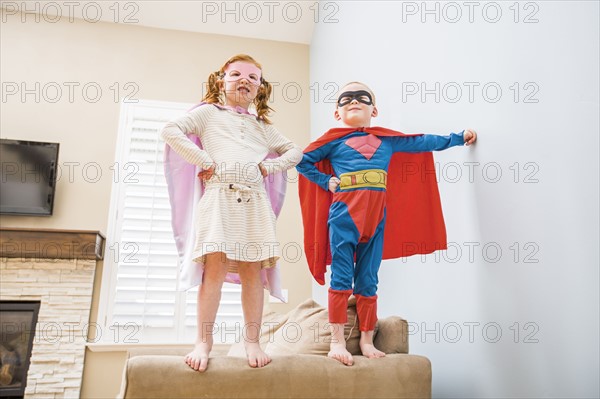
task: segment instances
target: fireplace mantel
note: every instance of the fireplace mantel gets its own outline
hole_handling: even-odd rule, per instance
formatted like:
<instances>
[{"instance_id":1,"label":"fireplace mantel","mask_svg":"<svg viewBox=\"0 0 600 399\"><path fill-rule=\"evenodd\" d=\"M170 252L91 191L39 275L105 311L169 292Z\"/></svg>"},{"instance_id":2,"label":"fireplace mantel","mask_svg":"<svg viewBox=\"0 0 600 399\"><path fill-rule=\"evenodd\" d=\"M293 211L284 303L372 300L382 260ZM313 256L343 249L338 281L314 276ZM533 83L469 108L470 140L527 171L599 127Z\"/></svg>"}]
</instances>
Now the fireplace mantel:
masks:
<instances>
[{"instance_id":1,"label":"fireplace mantel","mask_svg":"<svg viewBox=\"0 0 600 399\"><path fill-rule=\"evenodd\" d=\"M104 256L105 237L101 232L97 231L53 229L11 228L0 228L0 258L26 258L49 259L76 259L101 260Z\"/></svg>"}]
</instances>

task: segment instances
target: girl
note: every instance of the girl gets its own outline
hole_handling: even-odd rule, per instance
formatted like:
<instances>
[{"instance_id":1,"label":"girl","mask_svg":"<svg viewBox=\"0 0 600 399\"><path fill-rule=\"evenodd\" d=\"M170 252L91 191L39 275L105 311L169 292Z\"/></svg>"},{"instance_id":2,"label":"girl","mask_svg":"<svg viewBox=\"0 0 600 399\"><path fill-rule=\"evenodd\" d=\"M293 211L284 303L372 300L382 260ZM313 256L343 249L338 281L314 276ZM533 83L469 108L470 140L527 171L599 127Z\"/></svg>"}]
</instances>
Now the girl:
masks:
<instances>
[{"instance_id":1,"label":"girl","mask_svg":"<svg viewBox=\"0 0 600 399\"><path fill-rule=\"evenodd\" d=\"M245 324L242 334L250 367L262 367L272 360L264 353L259 344L259 330L262 318L264 287L268 287L275 296L279 291L276 263L279 253L275 233L275 220L282 201L281 179L262 178L294 167L302 159L302 151L274 128L268 118L271 108L266 104L273 88L262 76L262 66L248 55L236 55L228 60L220 69L209 76L208 91L201 104L183 116L170 122L162 129L161 136L168 145L165 155L165 165L172 206L174 233L182 261L182 278L185 289L201 284L198 294L197 309L198 331L194 349L185 357L186 363L195 370L205 371L213 342L213 329L224 280L242 284L242 304ZM203 185L196 193L196 198L202 196L193 209L180 206L178 199L186 191L192 199L191 180L180 180L182 184L175 184L177 175L182 176L183 162L188 166L195 165ZM250 104L256 107L256 116L248 112ZM194 222L188 229L184 226L190 219ZM275 153L275 158L265 159L269 153ZM196 229L194 233L186 237L186 232Z\"/></svg>"}]
</instances>

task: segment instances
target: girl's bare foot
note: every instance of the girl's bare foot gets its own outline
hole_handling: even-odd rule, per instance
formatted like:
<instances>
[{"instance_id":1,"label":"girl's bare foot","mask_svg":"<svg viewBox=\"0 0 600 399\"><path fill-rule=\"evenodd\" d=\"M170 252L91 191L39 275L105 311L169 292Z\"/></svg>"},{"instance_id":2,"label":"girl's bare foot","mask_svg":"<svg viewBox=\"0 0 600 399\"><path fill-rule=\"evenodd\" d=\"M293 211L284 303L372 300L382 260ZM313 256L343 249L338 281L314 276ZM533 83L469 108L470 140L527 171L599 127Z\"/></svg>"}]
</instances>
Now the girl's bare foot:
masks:
<instances>
[{"instance_id":1,"label":"girl's bare foot","mask_svg":"<svg viewBox=\"0 0 600 399\"><path fill-rule=\"evenodd\" d=\"M360 348L363 355L368 358L377 358L384 357L385 353L374 347L373 340L374 331L361 331L361 335L359 343Z\"/></svg>"},{"instance_id":2,"label":"girl's bare foot","mask_svg":"<svg viewBox=\"0 0 600 399\"><path fill-rule=\"evenodd\" d=\"M247 355L249 365L254 368L258 368L266 366L267 364L271 362L271 358L262 350L259 343L245 342L245 347Z\"/></svg>"},{"instance_id":3,"label":"girl's bare foot","mask_svg":"<svg viewBox=\"0 0 600 399\"><path fill-rule=\"evenodd\" d=\"M193 369L200 372L203 372L207 369L210 352L213 346L208 343L200 342L195 345L194 349L185 356L185 362Z\"/></svg>"},{"instance_id":4,"label":"girl's bare foot","mask_svg":"<svg viewBox=\"0 0 600 399\"><path fill-rule=\"evenodd\" d=\"M338 361L345 365L349 366L353 366L353 358L349 351L346 349L345 340L341 343L330 343L330 350L327 356Z\"/></svg>"}]
</instances>

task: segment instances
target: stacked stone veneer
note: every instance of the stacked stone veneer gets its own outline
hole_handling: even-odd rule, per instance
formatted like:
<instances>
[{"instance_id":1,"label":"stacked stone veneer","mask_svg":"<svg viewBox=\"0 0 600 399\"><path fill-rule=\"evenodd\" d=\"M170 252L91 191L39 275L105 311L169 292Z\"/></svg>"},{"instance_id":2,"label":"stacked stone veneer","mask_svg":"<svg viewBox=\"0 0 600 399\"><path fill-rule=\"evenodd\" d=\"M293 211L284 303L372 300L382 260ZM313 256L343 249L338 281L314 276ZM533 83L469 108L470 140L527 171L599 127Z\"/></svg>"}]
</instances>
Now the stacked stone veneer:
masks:
<instances>
[{"instance_id":1,"label":"stacked stone veneer","mask_svg":"<svg viewBox=\"0 0 600 399\"><path fill-rule=\"evenodd\" d=\"M79 397L81 384L88 328L94 336L95 330L88 325L92 296L94 275L96 264L96 260L66 259L36 259L0 258L0 300L37 300L41 302L25 393L26 398L45 398Z\"/></svg>"}]
</instances>

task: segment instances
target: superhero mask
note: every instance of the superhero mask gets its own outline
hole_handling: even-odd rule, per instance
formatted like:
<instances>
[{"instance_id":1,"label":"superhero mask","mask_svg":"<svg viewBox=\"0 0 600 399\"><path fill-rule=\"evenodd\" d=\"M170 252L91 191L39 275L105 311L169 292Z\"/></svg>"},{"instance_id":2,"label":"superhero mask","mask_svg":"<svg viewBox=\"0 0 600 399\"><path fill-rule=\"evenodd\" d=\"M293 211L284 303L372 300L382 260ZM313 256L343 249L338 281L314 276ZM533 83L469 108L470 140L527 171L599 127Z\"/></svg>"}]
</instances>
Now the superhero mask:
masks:
<instances>
[{"instance_id":1,"label":"superhero mask","mask_svg":"<svg viewBox=\"0 0 600 399\"><path fill-rule=\"evenodd\" d=\"M350 103L355 99L359 102L368 105L372 105L373 103L371 94L367 91L363 90L357 91L348 91L341 94L338 99L338 107L342 107Z\"/></svg>"},{"instance_id":2,"label":"superhero mask","mask_svg":"<svg viewBox=\"0 0 600 399\"><path fill-rule=\"evenodd\" d=\"M225 68L223 79L228 82L233 82L238 81L244 78L251 84L257 86L261 85L261 70L253 64L245 62L234 62L230 64Z\"/></svg>"}]
</instances>

